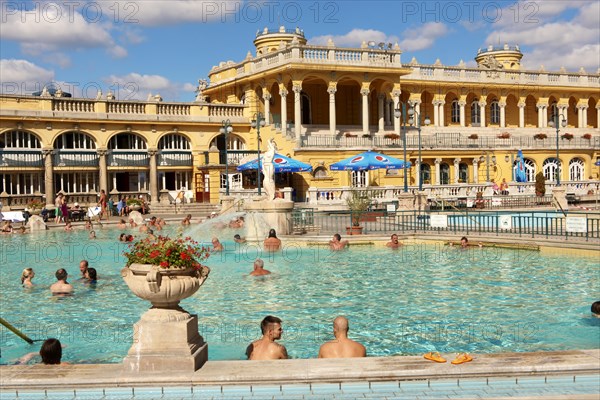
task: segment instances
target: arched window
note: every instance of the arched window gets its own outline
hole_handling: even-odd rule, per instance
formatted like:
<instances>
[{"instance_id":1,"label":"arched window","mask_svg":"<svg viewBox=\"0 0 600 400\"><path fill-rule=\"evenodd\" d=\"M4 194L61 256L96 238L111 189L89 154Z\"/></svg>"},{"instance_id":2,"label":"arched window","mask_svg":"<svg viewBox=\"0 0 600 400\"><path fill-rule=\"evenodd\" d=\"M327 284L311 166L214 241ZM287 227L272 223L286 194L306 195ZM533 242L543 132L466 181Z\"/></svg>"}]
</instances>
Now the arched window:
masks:
<instances>
[{"instance_id":1,"label":"arched window","mask_svg":"<svg viewBox=\"0 0 600 400\"><path fill-rule=\"evenodd\" d=\"M585 180L585 171L583 159L575 158L569 162L569 181L580 181Z\"/></svg>"},{"instance_id":2,"label":"arched window","mask_svg":"<svg viewBox=\"0 0 600 400\"><path fill-rule=\"evenodd\" d=\"M76 131L72 131L70 132L66 132L60 135L56 140L54 144L54 149L60 149L64 150L69 149L92 150L96 150L96 145L92 137L85 133Z\"/></svg>"},{"instance_id":3,"label":"arched window","mask_svg":"<svg viewBox=\"0 0 600 400\"><path fill-rule=\"evenodd\" d=\"M181 135L177 134L167 134L160 139L158 147L161 150L190 150L191 148L189 140L185 137Z\"/></svg>"},{"instance_id":4,"label":"arched window","mask_svg":"<svg viewBox=\"0 0 600 400\"><path fill-rule=\"evenodd\" d=\"M227 150L244 150L246 147L244 140L237 136L229 133L227 140ZM225 149L225 134L219 135L212 140L210 146L211 147L216 146L220 151Z\"/></svg>"},{"instance_id":5,"label":"arched window","mask_svg":"<svg viewBox=\"0 0 600 400\"><path fill-rule=\"evenodd\" d=\"M500 109L499 104L497 100L493 100L490 106L490 123L493 124L500 124Z\"/></svg>"},{"instance_id":6,"label":"arched window","mask_svg":"<svg viewBox=\"0 0 600 400\"><path fill-rule=\"evenodd\" d=\"M459 166L459 176L458 176L460 184L461 183L467 183L468 181L468 165L465 163L460 163Z\"/></svg>"},{"instance_id":7,"label":"arched window","mask_svg":"<svg viewBox=\"0 0 600 400\"><path fill-rule=\"evenodd\" d=\"M427 184L431 183L431 168L429 164L422 163L420 168L421 170L422 183Z\"/></svg>"},{"instance_id":8,"label":"arched window","mask_svg":"<svg viewBox=\"0 0 600 400\"><path fill-rule=\"evenodd\" d=\"M475 99L471 104L471 124L474 125L478 126L481 122L481 111L479 103L477 99Z\"/></svg>"},{"instance_id":9,"label":"arched window","mask_svg":"<svg viewBox=\"0 0 600 400\"><path fill-rule=\"evenodd\" d=\"M559 164L556 159L557 158L547 158L543 163L543 174L547 181L556 181L557 179L557 174L559 174L559 168L560 168Z\"/></svg>"},{"instance_id":10,"label":"arched window","mask_svg":"<svg viewBox=\"0 0 600 400\"><path fill-rule=\"evenodd\" d=\"M352 182L352 186L355 187L364 187L368 186L368 171L352 171L351 176Z\"/></svg>"},{"instance_id":11,"label":"arched window","mask_svg":"<svg viewBox=\"0 0 600 400\"><path fill-rule=\"evenodd\" d=\"M311 103L309 95L303 92L301 94L301 118L302 124L311 124L312 122L312 116Z\"/></svg>"},{"instance_id":12,"label":"arched window","mask_svg":"<svg viewBox=\"0 0 600 400\"><path fill-rule=\"evenodd\" d=\"M111 138L109 142L108 148L114 150L146 150L147 146L146 142L143 137L135 134L125 133L119 133Z\"/></svg>"},{"instance_id":13,"label":"arched window","mask_svg":"<svg viewBox=\"0 0 600 400\"><path fill-rule=\"evenodd\" d=\"M21 130L13 130L0 134L0 148L11 149L37 149L41 148L41 144L38 138L33 134L29 132Z\"/></svg>"},{"instance_id":14,"label":"arched window","mask_svg":"<svg viewBox=\"0 0 600 400\"><path fill-rule=\"evenodd\" d=\"M317 179L327 178L328 176L327 169L321 165L314 170L313 175L314 178Z\"/></svg>"},{"instance_id":15,"label":"arched window","mask_svg":"<svg viewBox=\"0 0 600 400\"><path fill-rule=\"evenodd\" d=\"M535 181L536 170L536 166L534 161L530 159L525 158L524 161L524 165L526 180L526 182L531 182ZM513 162L513 177L516 176L517 172L518 165L518 161Z\"/></svg>"},{"instance_id":16,"label":"arched window","mask_svg":"<svg viewBox=\"0 0 600 400\"><path fill-rule=\"evenodd\" d=\"M460 123L460 106L458 100L453 100L451 104L451 123Z\"/></svg>"},{"instance_id":17,"label":"arched window","mask_svg":"<svg viewBox=\"0 0 600 400\"><path fill-rule=\"evenodd\" d=\"M440 181L438 184L446 185L449 184L450 178L450 168L448 164L443 162L440 166Z\"/></svg>"}]
</instances>

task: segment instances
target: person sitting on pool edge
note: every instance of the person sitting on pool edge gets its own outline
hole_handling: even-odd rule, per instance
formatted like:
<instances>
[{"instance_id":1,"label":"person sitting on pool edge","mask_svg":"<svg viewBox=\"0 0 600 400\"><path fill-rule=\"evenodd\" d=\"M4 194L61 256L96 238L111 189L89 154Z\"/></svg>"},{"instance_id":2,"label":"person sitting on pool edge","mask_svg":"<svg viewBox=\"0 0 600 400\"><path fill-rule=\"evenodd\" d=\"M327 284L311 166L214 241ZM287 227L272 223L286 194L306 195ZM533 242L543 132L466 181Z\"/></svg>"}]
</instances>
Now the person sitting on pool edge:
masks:
<instances>
[{"instance_id":1,"label":"person sitting on pool edge","mask_svg":"<svg viewBox=\"0 0 600 400\"><path fill-rule=\"evenodd\" d=\"M600 301L596 301L591 305L591 309L592 315L598 318L600 318Z\"/></svg>"},{"instance_id":2,"label":"person sitting on pool edge","mask_svg":"<svg viewBox=\"0 0 600 400\"><path fill-rule=\"evenodd\" d=\"M281 239L277 238L275 229L270 229L267 240L266 238L263 244L266 251L270 252L274 252L280 250L281 246Z\"/></svg>"},{"instance_id":3,"label":"person sitting on pool edge","mask_svg":"<svg viewBox=\"0 0 600 400\"><path fill-rule=\"evenodd\" d=\"M347 318L338 315L333 322L333 332L335 339L332 340L322 345L319 350L318 358L341 358L362 357L366 357L366 348L361 344L348 338L349 324Z\"/></svg>"},{"instance_id":4,"label":"person sitting on pool edge","mask_svg":"<svg viewBox=\"0 0 600 400\"><path fill-rule=\"evenodd\" d=\"M285 346L275 343L275 341L280 339L283 331L281 324L282 320L273 316L266 316L261 323L261 327L262 337L249 345L246 350L246 354L249 360L268 360L287 359L288 355Z\"/></svg>"},{"instance_id":5,"label":"person sitting on pool edge","mask_svg":"<svg viewBox=\"0 0 600 400\"><path fill-rule=\"evenodd\" d=\"M330 250L335 251L339 251L344 249L348 247L350 243L346 240L341 240L341 236L339 233L335 233L337 234L334 234L333 239L329 242Z\"/></svg>"}]
</instances>

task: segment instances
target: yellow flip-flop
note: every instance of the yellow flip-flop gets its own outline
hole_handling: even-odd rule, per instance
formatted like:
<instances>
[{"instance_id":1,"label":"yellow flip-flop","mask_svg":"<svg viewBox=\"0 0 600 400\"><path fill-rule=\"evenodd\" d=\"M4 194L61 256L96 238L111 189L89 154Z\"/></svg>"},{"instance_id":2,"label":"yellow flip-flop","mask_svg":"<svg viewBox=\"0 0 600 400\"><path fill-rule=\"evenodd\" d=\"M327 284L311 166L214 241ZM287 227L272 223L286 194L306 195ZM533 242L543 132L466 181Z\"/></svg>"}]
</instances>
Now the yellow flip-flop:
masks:
<instances>
[{"instance_id":1,"label":"yellow flip-flop","mask_svg":"<svg viewBox=\"0 0 600 400\"><path fill-rule=\"evenodd\" d=\"M438 353L440 352L431 352L424 354L424 358L428 360L434 361L440 363L444 363L447 361Z\"/></svg>"},{"instance_id":2,"label":"yellow flip-flop","mask_svg":"<svg viewBox=\"0 0 600 400\"><path fill-rule=\"evenodd\" d=\"M455 365L456 365L472 361L473 359L473 357L466 353L461 353L457 355L457 356L451 363Z\"/></svg>"}]
</instances>

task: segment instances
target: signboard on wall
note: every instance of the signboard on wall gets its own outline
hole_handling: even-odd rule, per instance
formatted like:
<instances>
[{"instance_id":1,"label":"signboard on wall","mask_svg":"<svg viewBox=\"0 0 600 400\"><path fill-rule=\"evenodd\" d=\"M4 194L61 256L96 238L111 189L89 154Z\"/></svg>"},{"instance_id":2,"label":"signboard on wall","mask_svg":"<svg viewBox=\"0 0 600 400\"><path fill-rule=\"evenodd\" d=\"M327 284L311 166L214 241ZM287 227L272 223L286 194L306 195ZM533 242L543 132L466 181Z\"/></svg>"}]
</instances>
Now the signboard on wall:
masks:
<instances>
[{"instance_id":1,"label":"signboard on wall","mask_svg":"<svg viewBox=\"0 0 600 400\"><path fill-rule=\"evenodd\" d=\"M498 220L499 228L499 229L504 230L511 230L512 228L512 216L510 215L500 215Z\"/></svg>"},{"instance_id":2,"label":"signboard on wall","mask_svg":"<svg viewBox=\"0 0 600 400\"><path fill-rule=\"evenodd\" d=\"M566 231L570 233L587 233L587 217L566 217L565 225L566 227Z\"/></svg>"},{"instance_id":3,"label":"signboard on wall","mask_svg":"<svg viewBox=\"0 0 600 400\"><path fill-rule=\"evenodd\" d=\"M447 228L448 226L448 220L447 215L443 214L431 214L430 217L430 225L431 227L440 228Z\"/></svg>"}]
</instances>

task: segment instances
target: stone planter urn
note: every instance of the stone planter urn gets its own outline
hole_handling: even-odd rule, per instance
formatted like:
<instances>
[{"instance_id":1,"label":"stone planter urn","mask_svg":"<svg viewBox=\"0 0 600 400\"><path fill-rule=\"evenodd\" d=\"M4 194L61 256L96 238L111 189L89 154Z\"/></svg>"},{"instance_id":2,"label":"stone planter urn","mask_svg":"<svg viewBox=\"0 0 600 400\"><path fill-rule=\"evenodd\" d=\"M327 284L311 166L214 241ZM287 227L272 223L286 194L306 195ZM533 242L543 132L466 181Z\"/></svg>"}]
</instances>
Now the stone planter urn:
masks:
<instances>
[{"instance_id":1,"label":"stone planter urn","mask_svg":"<svg viewBox=\"0 0 600 400\"><path fill-rule=\"evenodd\" d=\"M134 325L133 344L124 360L124 367L126 372L178 371L183 372L192 372L200 368L208 359L208 346L198 332L198 315L192 315L179 306L180 301L193 295L207 279L210 269L204 265L199 269L166 269L155 265L133 264L122 269L121 274L125 282L135 295L152 303L152 307L142 315L140 320Z\"/></svg>"}]
</instances>

